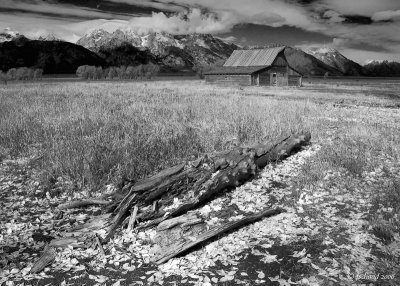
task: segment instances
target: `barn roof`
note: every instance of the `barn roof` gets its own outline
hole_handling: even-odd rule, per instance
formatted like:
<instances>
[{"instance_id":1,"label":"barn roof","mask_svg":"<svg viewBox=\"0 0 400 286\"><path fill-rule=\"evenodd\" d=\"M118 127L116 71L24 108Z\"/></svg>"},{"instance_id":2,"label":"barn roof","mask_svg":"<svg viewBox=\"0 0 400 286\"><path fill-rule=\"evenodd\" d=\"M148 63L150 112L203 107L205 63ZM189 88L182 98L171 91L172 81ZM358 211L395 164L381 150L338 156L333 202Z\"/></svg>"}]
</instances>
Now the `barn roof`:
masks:
<instances>
[{"instance_id":1,"label":"barn roof","mask_svg":"<svg viewBox=\"0 0 400 286\"><path fill-rule=\"evenodd\" d=\"M237 74L238 75L243 75L252 74L261 70L262 70L269 67L268 66L246 67L230 67L225 66L221 67L218 67L210 71L203 73L206 75L215 75L220 74L233 75Z\"/></svg>"},{"instance_id":2,"label":"barn roof","mask_svg":"<svg viewBox=\"0 0 400 286\"><path fill-rule=\"evenodd\" d=\"M280 52L281 52L286 48L284 46L278 47L265 49L243 50L235 50L225 63L223 67L246 67L267 66L271 66Z\"/></svg>"}]
</instances>

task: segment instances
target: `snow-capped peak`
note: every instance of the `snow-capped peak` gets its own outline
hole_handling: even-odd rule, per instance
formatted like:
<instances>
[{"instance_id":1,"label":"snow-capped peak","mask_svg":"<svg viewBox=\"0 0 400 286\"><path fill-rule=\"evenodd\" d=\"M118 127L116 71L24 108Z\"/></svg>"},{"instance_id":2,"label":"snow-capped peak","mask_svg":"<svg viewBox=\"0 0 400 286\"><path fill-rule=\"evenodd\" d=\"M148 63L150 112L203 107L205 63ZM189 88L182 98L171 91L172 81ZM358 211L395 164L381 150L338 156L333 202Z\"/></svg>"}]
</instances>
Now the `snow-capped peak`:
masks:
<instances>
[{"instance_id":1,"label":"snow-capped peak","mask_svg":"<svg viewBox=\"0 0 400 286\"><path fill-rule=\"evenodd\" d=\"M369 59L365 61L365 62L366 65L371 64L377 64L382 63L386 60L377 59L379 60L373 59Z\"/></svg>"},{"instance_id":2,"label":"snow-capped peak","mask_svg":"<svg viewBox=\"0 0 400 286\"><path fill-rule=\"evenodd\" d=\"M325 55L329 54L334 55L340 54L336 49L329 47L306 47L308 48L303 48L303 51L307 53L315 56L316 55Z\"/></svg>"},{"instance_id":3,"label":"snow-capped peak","mask_svg":"<svg viewBox=\"0 0 400 286\"><path fill-rule=\"evenodd\" d=\"M2 31L0 33L0 42L4 42L11 41L20 36L21 36L20 33L12 30L8 27L9 28L6 28Z\"/></svg>"},{"instance_id":4,"label":"snow-capped peak","mask_svg":"<svg viewBox=\"0 0 400 286\"><path fill-rule=\"evenodd\" d=\"M95 41L99 41L102 38L106 36L110 35L110 33L102 29L98 29L90 32L84 37L91 38Z\"/></svg>"},{"instance_id":5,"label":"snow-capped peak","mask_svg":"<svg viewBox=\"0 0 400 286\"><path fill-rule=\"evenodd\" d=\"M57 37L53 34L46 34L48 35L43 35L38 37L37 40L44 41L63 41Z\"/></svg>"}]
</instances>

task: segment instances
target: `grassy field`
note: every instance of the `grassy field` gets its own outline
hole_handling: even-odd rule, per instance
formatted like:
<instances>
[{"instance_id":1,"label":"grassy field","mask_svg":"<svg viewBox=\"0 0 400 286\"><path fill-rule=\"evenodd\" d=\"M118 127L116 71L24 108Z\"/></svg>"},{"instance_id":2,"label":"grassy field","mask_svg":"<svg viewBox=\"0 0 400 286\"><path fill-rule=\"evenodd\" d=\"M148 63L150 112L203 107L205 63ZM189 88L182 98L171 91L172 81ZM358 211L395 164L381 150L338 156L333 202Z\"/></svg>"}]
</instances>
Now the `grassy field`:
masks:
<instances>
[{"instance_id":1,"label":"grassy field","mask_svg":"<svg viewBox=\"0 0 400 286\"><path fill-rule=\"evenodd\" d=\"M82 82L76 83L21 83L0 87L0 135L1 157L26 155L36 151L44 171L44 177L51 181L59 177L67 177L76 182L78 188L95 188L116 178L140 178L190 156L196 156L200 153L222 150L229 147L230 143L247 144L262 142L285 133L303 130L311 130L314 140L323 140L330 129L325 119L339 120L341 127L346 126L346 132L342 134L347 143L345 147L350 149L349 140L355 140L354 147L361 153L363 148L384 149L392 155L398 155L398 134L391 129L396 127L396 118L391 119L383 113L384 118L378 118L363 108L352 110L336 107L353 105L387 107L396 107L399 103L400 82L385 84L373 82L373 86L364 85L360 86L315 84L301 89L237 88L210 86L199 81L169 82L133 83Z\"/></svg>"},{"instance_id":2,"label":"grassy field","mask_svg":"<svg viewBox=\"0 0 400 286\"><path fill-rule=\"evenodd\" d=\"M54 184L60 180L70 182L70 191L94 191L109 183L117 183L123 179L137 180L188 158L195 157L203 153L224 150L238 144L243 145L265 142L280 135L303 130L311 131L313 144L321 144L321 150L304 165L291 197L286 199L294 204L299 200L301 190L313 190L326 182L327 174L341 173L343 177L337 178L337 184L349 192L362 188L370 194L369 217L371 228L379 238L389 241L399 237L400 185L399 169L400 149L400 81L362 80L356 82L340 81L304 81L305 87L298 89L286 88L230 87L212 86L197 80L180 81L122 82L64 82L18 83L0 87L0 160L32 156L35 167L41 171L41 180L51 194ZM389 251L379 256L381 260L374 265L381 273L395 270L398 264L398 256ZM375 178L365 185L368 176ZM391 210L381 214L380 209ZM317 212L308 214L317 218Z\"/></svg>"},{"instance_id":3,"label":"grassy field","mask_svg":"<svg viewBox=\"0 0 400 286\"><path fill-rule=\"evenodd\" d=\"M196 81L179 83L173 82L129 83L92 83L36 84L10 85L1 89L1 137L2 155L20 156L29 153L35 148L41 158L40 162L46 171L46 176L51 180L61 176L66 176L79 183L79 188L96 187L118 177L140 178L190 156L196 156L200 153L222 150L229 147L229 141L237 141L242 144L264 141L287 132L313 128L304 119L305 114L317 116L320 112L316 106L306 101L288 103L258 95L242 95L246 92L238 89L211 87Z\"/></svg>"}]
</instances>

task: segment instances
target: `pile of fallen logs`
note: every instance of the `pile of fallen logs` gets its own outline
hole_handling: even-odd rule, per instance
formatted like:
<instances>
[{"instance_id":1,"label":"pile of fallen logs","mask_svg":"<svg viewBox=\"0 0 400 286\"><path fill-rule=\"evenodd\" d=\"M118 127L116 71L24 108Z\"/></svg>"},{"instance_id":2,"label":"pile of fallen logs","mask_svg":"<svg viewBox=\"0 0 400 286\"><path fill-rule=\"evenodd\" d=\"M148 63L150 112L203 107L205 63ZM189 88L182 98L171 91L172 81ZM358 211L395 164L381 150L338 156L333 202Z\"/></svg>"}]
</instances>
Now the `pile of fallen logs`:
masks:
<instances>
[{"instance_id":1,"label":"pile of fallen logs","mask_svg":"<svg viewBox=\"0 0 400 286\"><path fill-rule=\"evenodd\" d=\"M155 227L159 236L172 239L163 239L153 257L153 262L160 264L178 255L207 240L263 218L280 213L283 209L268 209L256 214L247 215L239 220L227 222L212 229L206 226L201 216L196 210L222 194L252 179L258 171L267 165L284 159L308 144L311 138L310 133L306 132L283 137L269 143L248 147L237 147L227 151L204 155L196 160L187 162L162 171L153 176L138 182L128 182L119 189L111 202L100 199L96 199L70 203L61 205L58 209L65 209L97 204L104 205L108 214L81 227L81 229L91 229L93 235L93 225L107 228L107 235L101 242L97 235L95 239L99 248L113 237L116 231L122 226L126 226L130 229L141 229ZM51 254L43 263L49 263L50 258L54 257L54 248L49 245L46 250ZM39 272L41 267L35 265L34 270Z\"/></svg>"}]
</instances>

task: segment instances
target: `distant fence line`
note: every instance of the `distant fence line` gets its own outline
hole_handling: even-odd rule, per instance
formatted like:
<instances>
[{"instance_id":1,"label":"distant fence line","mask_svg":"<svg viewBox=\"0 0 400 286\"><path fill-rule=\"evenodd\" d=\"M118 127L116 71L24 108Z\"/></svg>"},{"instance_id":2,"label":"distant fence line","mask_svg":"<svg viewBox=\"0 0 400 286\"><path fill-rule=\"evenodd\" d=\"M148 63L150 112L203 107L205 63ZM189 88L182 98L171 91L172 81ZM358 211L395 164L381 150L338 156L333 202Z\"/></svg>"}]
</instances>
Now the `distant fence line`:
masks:
<instances>
[{"instance_id":1,"label":"distant fence line","mask_svg":"<svg viewBox=\"0 0 400 286\"><path fill-rule=\"evenodd\" d=\"M9 69L6 73L0 70L0 81L4 83L6 85L8 81L19 80L38 80L42 79L43 75L43 69L37 69L25 67L22 67L18 68L13 68Z\"/></svg>"}]
</instances>

